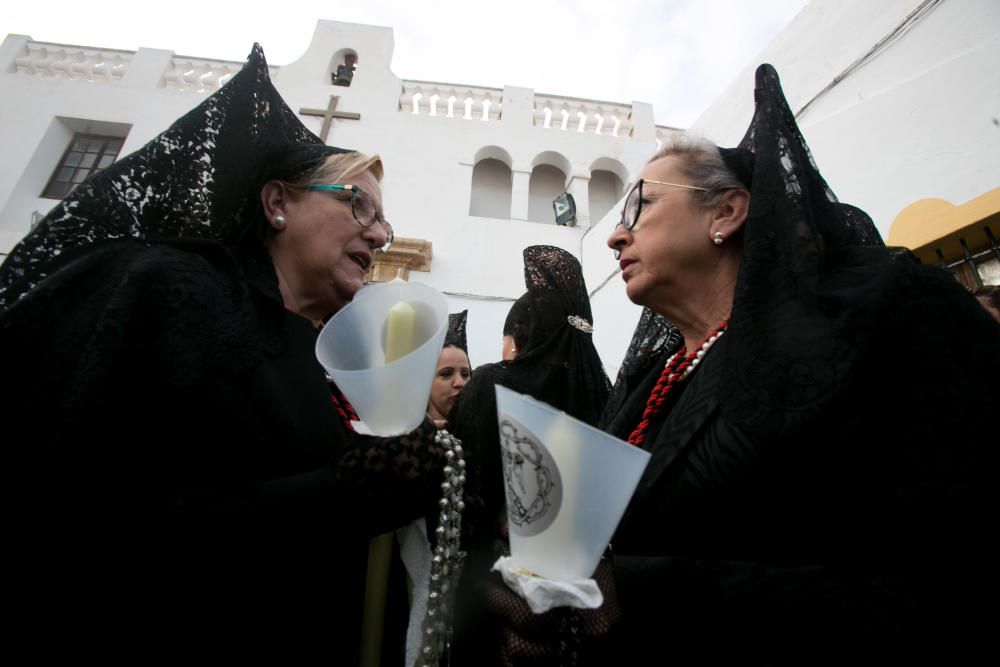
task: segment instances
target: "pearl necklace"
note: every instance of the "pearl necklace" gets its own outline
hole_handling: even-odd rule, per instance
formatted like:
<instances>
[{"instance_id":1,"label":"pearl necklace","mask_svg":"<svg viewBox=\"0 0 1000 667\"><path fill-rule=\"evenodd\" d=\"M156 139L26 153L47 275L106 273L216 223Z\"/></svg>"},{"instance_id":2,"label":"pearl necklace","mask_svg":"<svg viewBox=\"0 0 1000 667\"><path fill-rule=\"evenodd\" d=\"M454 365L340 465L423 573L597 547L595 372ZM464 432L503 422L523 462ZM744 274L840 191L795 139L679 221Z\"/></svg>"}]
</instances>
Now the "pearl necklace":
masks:
<instances>
[{"instance_id":1,"label":"pearl necklace","mask_svg":"<svg viewBox=\"0 0 1000 667\"><path fill-rule=\"evenodd\" d=\"M728 321L724 321L694 352L686 356L686 346L683 346L668 359L660 376L651 392L639 423L627 439L629 443L638 446L642 445L651 420L660 410L665 402L667 394L677 385L690 375L715 343L722 337L728 326Z\"/></svg>"}]
</instances>

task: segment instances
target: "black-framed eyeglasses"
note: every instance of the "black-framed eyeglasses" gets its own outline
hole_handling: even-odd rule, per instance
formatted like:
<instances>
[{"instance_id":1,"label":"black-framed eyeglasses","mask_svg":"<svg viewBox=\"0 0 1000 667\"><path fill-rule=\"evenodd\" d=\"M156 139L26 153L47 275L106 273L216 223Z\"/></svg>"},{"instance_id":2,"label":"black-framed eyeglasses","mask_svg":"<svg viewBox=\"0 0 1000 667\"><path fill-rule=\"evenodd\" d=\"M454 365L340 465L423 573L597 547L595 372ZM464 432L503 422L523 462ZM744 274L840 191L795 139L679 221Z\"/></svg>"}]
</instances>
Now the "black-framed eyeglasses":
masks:
<instances>
[{"instance_id":1,"label":"black-framed eyeglasses","mask_svg":"<svg viewBox=\"0 0 1000 667\"><path fill-rule=\"evenodd\" d=\"M345 192L350 194L351 200L352 215L358 224L367 229L378 223L386 235L387 240L380 250L386 251L394 240L394 233L391 225L378 211L372 198L359 187L351 184L314 184L303 187L304 190L317 191L326 193Z\"/></svg>"},{"instance_id":2,"label":"black-framed eyeglasses","mask_svg":"<svg viewBox=\"0 0 1000 667\"><path fill-rule=\"evenodd\" d=\"M633 187L626 198L621 217L617 226L621 226L627 231L633 230L641 214L643 201L643 184L652 184L673 186L685 189L708 192L708 188L687 185L646 179L639 179ZM614 249L615 260L620 258L620 250Z\"/></svg>"},{"instance_id":3,"label":"black-framed eyeglasses","mask_svg":"<svg viewBox=\"0 0 1000 667\"><path fill-rule=\"evenodd\" d=\"M622 215L619 225L629 232L633 229L640 216L643 202L643 187L644 183L670 186L699 191L708 192L708 188L699 187L681 184L644 179L639 179L628 195L623 208Z\"/></svg>"}]
</instances>

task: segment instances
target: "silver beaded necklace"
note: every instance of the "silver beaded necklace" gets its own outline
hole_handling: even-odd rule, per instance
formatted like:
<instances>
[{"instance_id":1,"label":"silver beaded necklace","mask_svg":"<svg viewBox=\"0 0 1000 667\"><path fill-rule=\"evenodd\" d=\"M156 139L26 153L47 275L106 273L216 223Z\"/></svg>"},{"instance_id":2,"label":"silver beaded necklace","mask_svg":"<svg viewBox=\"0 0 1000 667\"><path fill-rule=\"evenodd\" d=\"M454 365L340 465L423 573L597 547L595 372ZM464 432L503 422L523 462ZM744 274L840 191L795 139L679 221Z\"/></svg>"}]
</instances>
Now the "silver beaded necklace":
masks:
<instances>
[{"instance_id":1,"label":"silver beaded necklace","mask_svg":"<svg viewBox=\"0 0 1000 667\"><path fill-rule=\"evenodd\" d=\"M433 667L439 664L450 648L452 615L454 594L466 554L461 549L461 516L465 506L463 495L466 465L461 442L445 430L438 430L434 441L444 448L447 463L443 469L442 496L439 502L440 513L438 526L435 531L436 543L431 563L429 590L426 614L422 624L423 637L417 663L426 667Z\"/></svg>"}]
</instances>

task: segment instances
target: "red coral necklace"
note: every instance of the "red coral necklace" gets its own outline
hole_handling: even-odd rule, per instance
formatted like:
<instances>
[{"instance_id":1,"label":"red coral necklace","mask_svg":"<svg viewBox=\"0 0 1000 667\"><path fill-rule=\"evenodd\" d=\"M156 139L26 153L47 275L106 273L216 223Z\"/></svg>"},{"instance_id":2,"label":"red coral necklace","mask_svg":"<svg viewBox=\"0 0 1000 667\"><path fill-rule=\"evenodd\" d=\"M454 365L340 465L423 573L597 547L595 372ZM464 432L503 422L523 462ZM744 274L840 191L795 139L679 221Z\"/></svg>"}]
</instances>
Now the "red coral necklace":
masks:
<instances>
[{"instance_id":1,"label":"red coral necklace","mask_svg":"<svg viewBox=\"0 0 1000 667\"><path fill-rule=\"evenodd\" d=\"M662 372L651 392L639 423L628 438L629 443L638 446L643 444L651 419L660 412L670 391L690 374L697 366L708 351L721 337L725 332L728 326L727 319L698 347L690 354L686 354L686 345L682 347L668 359Z\"/></svg>"}]
</instances>

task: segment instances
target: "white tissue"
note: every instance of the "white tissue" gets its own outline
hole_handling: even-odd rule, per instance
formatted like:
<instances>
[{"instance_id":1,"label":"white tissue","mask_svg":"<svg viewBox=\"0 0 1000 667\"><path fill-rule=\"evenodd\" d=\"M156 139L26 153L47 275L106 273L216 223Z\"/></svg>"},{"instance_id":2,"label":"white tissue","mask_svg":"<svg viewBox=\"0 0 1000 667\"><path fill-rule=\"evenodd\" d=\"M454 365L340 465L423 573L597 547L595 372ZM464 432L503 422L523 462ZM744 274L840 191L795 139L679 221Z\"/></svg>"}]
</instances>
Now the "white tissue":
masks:
<instances>
[{"instance_id":1,"label":"white tissue","mask_svg":"<svg viewBox=\"0 0 1000 667\"><path fill-rule=\"evenodd\" d=\"M534 613L540 614L557 607L569 607L581 609L595 609L603 605L603 596L595 580L590 578L565 581L552 580L537 576L524 569L517 566L512 557L499 557L491 569L500 572L505 583L514 591L524 598Z\"/></svg>"},{"instance_id":2,"label":"white tissue","mask_svg":"<svg viewBox=\"0 0 1000 667\"><path fill-rule=\"evenodd\" d=\"M377 435L362 421L351 421L351 424L355 432L361 435L373 436Z\"/></svg>"}]
</instances>

